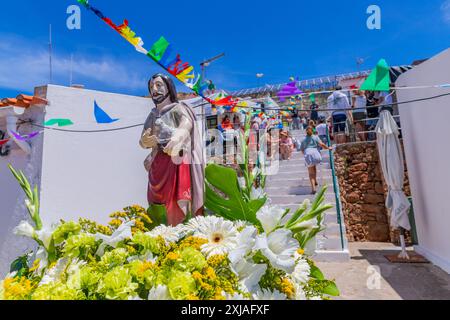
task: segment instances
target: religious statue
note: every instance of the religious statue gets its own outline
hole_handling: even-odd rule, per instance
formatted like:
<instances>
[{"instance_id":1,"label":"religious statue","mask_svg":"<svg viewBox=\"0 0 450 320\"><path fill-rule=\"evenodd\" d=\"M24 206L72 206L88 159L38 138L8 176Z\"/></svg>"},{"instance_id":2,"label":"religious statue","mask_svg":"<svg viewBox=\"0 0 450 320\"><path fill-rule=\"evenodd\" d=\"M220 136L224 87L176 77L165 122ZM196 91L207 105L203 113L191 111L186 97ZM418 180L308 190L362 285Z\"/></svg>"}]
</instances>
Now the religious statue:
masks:
<instances>
[{"instance_id":1,"label":"religious statue","mask_svg":"<svg viewBox=\"0 0 450 320\"><path fill-rule=\"evenodd\" d=\"M141 147L152 150L145 162L145 166L149 173L148 194L148 201L152 208L156 208L164 206L168 224L174 226L183 222L188 215L195 216L203 214L204 196L204 168L203 145L196 117L191 107L184 103L178 101L176 89L174 83L166 74L156 74L150 79L148 86L151 97L156 107L152 110L145 123L140 142Z\"/></svg>"}]
</instances>

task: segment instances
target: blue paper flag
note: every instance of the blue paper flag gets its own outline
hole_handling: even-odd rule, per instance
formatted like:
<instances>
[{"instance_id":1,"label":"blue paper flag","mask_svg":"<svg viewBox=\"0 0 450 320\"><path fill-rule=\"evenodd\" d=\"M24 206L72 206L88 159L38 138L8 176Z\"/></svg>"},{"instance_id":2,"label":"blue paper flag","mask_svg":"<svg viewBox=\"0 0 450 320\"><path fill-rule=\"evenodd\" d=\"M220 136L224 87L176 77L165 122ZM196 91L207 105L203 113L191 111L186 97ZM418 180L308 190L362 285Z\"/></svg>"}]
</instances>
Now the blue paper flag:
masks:
<instances>
[{"instance_id":1,"label":"blue paper flag","mask_svg":"<svg viewBox=\"0 0 450 320\"><path fill-rule=\"evenodd\" d=\"M94 101L94 113L97 123L102 124L107 124L115 122L119 120L120 119L112 119L103 109L99 107L96 101Z\"/></svg>"}]
</instances>

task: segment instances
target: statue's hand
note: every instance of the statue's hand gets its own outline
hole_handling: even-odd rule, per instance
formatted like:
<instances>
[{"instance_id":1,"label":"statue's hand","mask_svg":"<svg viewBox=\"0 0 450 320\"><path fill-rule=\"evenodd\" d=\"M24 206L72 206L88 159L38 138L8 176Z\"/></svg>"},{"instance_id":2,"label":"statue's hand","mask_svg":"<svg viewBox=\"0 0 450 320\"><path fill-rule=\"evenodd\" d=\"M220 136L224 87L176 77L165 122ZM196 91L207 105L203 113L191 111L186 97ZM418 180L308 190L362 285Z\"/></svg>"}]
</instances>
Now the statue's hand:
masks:
<instances>
[{"instance_id":1,"label":"statue's hand","mask_svg":"<svg viewBox=\"0 0 450 320\"><path fill-rule=\"evenodd\" d=\"M154 148L157 146L158 142L157 136L151 135L151 131L146 131L142 137L141 140L141 145L147 148Z\"/></svg>"},{"instance_id":2,"label":"statue's hand","mask_svg":"<svg viewBox=\"0 0 450 320\"><path fill-rule=\"evenodd\" d=\"M178 140L174 140L172 139L167 145L164 149L163 151L170 156L178 156L182 148L182 144Z\"/></svg>"}]
</instances>

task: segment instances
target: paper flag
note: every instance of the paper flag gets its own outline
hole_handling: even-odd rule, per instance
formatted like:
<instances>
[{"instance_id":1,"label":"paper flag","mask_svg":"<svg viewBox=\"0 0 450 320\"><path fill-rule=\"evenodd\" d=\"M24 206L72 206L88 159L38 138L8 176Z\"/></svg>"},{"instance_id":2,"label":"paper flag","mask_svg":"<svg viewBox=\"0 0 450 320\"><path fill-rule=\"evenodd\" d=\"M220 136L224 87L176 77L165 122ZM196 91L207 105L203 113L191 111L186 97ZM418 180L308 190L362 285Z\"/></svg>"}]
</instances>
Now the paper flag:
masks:
<instances>
[{"instance_id":1,"label":"paper flag","mask_svg":"<svg viewBox=\"0 0 450 320\"><path fill-rule=\"evenodd\" d=\"M304 93L297 87L297 83L298 82L294 81L283 86L279 92L278 91L277 95L282 103L283 102L287 99L285 98L288 97L298 95Z\"/></svg>"},{"instance_id":2,"label":"paper flag","mask_svg":"<svg viewBox=\"0 0 450 320\"><path fill-rule=\"evenodd\" d=\"M153 59L158 62L163 58L164 54L169 46L169 42L163 37L161 37L158 41L154 43L150 51L148 52L148 56L149 56Z\"/></svg>"},{"instance_id":3,"label":"paper flag","mask_svg":"<svg viewBox=\"0 0 450 320\"><path fill-rule=\"evenodd\" d=\"M378 63L376 67L362 85L360 89L362 90L375 91L390 91L390 69L387 63L383 58Z\"/></svg>"},{"instance_id":4,"label":"paper flag","mask_svg":"<svg viewBox=\"0 0 450 320\"><path fill-rule=\"evenodd\" d=\"M97 123L102 124L107 124L115 122L119 120L120 119L112 119L104 110L99 107L96 101L94 101L94 113Z\"/></svg>"},{"instance_id":5,"label":"paper flag","mask_svg":"<svg viewBox=\"0 0 450 320\"><path fill-rule=\"evenodd\" d=\"M310 94L310 98L311 102L315 103L316 99L314 92L313 94Z\"/></svg>"},{"instance_id":6,"label":"paper flag","mask_svg":"<svg viewBox=\"0 0 450 320\"><path fill-rule=\"evenodd\" d=\"M47 126L51 126L58 125L58 127L62 127L71 125L75 124L69 119L50 119L43 125Z\"/></svg>"},{"instance_id":7,"label":"paper flag","mask_svg":"<svg viewBox=\"0 0 450 320\"><path fill-rule=\"evenodd\" d=\"M34 132L26 136L22 136L16 132L12 131L11 132L15 139L21 141L25 141L30 140L40 134L40 132Z\"/></svg>"},{"instance_id":8,"label":"paper flag","mask_svg":"<svg viewBox=\"0 0 450 320\"><path fill-rule=\"evenodd\" d=\"M6 144L9 140L10 139L3 139L5 140L0 140L0 146L2 146Z\"/></svg>"}]
</instances>

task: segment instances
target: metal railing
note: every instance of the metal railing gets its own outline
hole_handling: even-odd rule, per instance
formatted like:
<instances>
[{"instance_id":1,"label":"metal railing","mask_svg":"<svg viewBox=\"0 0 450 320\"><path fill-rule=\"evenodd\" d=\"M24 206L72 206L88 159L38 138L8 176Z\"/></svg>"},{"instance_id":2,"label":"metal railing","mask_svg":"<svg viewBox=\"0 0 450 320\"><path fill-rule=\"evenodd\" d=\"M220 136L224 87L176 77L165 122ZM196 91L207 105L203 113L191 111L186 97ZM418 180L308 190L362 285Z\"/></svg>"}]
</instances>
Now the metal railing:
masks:
<instances>
[{"instance_id":1,"label":"metal railing","mask_svg":"<svg viewBox=\"0 0 450 320\"><path fill-rule=\"evenodd\" d=\"M345 248L344 236L343 232L341 214L341 213L340 190L337 179L336 173L335 171L334 154L333 150L329 150L330 164L332 172L333 183L333 187L335 195L336 208L337 218L337 222L339 226L342 250L346 249ZM328 146L331 147L331 143L330 134L328 127L327 128L327 134Z\"/></svg>"}]
</instances>

